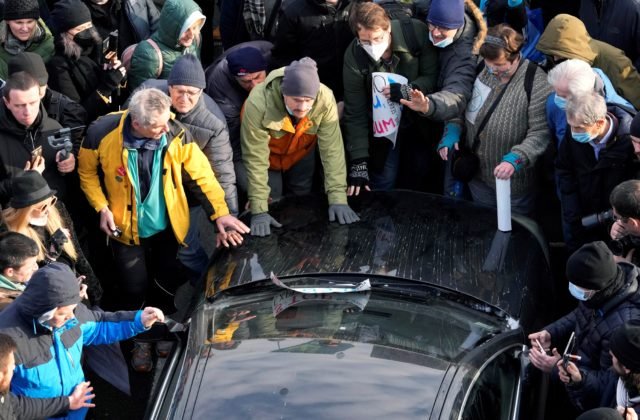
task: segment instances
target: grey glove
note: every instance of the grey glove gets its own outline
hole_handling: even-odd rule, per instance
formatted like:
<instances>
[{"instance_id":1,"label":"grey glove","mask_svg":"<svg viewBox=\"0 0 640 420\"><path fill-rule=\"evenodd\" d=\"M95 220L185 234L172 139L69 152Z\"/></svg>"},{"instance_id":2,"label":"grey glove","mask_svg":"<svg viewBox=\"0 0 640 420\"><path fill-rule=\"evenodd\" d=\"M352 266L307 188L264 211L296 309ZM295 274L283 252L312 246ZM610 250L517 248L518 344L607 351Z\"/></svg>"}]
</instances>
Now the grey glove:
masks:
<instances>
[{"instance_id":1,"label":"grey glove","mask_svg":"<svg viewBox=\"0 0 640 420\"><path fill-rule=\"evenodd\" d=\"M258 236L260 237L269 236L271 233L270 225L279 228L283 226L277 221L273 218L266 212L257 214L252 215L250 224L251 234L253 236Z\"/></svg>"},{"instance_id":2,"label":"grey glove","mask_svg":"<svg viewBox=\"0 0 640 420\"><path fill-rule=\"evenodd\" d=\"M360 220L358 216L348 205L344 204L331 204L328 209L329 215L329 221L333 222L337 219L340 224L350 224L356 222Z\"/></svg>"}]
</instances>

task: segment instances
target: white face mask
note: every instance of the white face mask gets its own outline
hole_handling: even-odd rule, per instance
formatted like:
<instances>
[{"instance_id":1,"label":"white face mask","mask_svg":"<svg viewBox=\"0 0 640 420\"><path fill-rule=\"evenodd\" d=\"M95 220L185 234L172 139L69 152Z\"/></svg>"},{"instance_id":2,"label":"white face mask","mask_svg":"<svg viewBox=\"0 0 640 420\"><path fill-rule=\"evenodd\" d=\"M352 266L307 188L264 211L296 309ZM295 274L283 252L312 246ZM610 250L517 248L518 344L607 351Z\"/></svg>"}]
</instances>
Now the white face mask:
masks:
<instances>
[{"instance_id":1,"label":"white face mask","mask_svg":"<svg viewBox=\"0 0 640 420\"><path fill-rule=\"evenodd\" d=\"M433 38L431 32L429 32L429 39L435 47L441 48L445 48L453 43L453 37L447 38L444 39L436 43Z\"/></svg>"},{"instance_id":2,"label":"white face mask","mask_svg":"<svg viewBox=\"0 0 640 420\"><path fill-rule=\"evenodd\" d=\"M30 218L29 223L30 224L34 226L46 226L47 224L48 219L48 215L45 214L45 215L36 218L32 217Z\"/></svg>"},{"instance_id":3,"label":"white face mask","mask_svg":"<svg viewBox=\"0 0 640 420\"><path fill-rule=\"evenodd\" d=\"M389 45L388 39L388 35L385 36L385 41L379 44L368 45L360 44L361 46L373 60L378 61L382 56L387 49Z\"/></svg>"}]
</instances>

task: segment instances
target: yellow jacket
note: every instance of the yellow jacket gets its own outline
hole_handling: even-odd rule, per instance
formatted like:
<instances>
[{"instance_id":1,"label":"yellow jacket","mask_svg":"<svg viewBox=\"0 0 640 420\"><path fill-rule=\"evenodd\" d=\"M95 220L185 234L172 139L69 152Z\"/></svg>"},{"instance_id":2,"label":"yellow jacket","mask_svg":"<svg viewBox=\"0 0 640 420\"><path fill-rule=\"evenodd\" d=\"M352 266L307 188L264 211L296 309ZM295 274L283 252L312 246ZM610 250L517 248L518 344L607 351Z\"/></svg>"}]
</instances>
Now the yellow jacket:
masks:
<instances>
[{"instance_id":1,"label":"yellow jacket","mask_svg":"<svg viewBox=\"0 0 640 420\"><path fill-rule=\"evenodd\" d=\"M90 126L78 156L78 171L82 188L91 206L98 211L108 206L114 217L114 222L123 232L117 240L128 245L139 244L137 213L132 181L127 169L128 152L123 146L123 127L129 112L125 111L106 115L96 121ZM178 242L183 244L189 227L189 209L185 189L185 185L201 205L211 220L230 214L224 199L224 192L216 179L206 158L187 130L172 117L169 121L170 130L167 134L167 145L163 158L163 190L171 226ZM105 188L105 192L101 185L101 180Z\"/></svg>"}]
</instances>

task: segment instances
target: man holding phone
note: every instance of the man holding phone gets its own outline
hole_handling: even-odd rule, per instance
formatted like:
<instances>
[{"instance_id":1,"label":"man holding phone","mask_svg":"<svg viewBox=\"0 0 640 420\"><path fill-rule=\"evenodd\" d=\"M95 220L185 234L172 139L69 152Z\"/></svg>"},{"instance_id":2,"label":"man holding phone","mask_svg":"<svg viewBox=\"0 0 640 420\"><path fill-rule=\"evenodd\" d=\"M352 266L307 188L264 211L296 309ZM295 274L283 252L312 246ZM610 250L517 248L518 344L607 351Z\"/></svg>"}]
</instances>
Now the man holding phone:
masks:
<instances>
[{"instance_id":1,"label":"man holding phone","mask_svg":"<svg viewBox=\"0 0 640 420\"><path fill-rule=\"evenodd\" d=\"M75 158L72 153L64 160L61 151L57 151L47 143L47 137L62 128L58 122L48 117L41 102L39 83L31 76L24 72L18 72L9 77L3 89L3 100L0 106L0 205L5 205L11 197L11 178L25 170L36 170L46 178L51 188L57 190L57 196L64 201L66 190L66 179L61 175L72 172L75 168Z\"/></svg>"}]
</instances>

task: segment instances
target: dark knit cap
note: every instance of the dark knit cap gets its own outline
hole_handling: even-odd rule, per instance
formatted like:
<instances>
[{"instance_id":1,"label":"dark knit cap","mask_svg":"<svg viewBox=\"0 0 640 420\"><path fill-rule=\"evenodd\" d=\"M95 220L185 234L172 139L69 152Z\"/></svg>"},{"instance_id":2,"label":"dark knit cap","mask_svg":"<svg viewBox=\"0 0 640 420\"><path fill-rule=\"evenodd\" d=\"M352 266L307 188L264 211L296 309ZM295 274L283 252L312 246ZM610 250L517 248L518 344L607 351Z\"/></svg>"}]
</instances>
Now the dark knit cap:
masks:
<instances>
[{"instance_id":1,"label":"dark knit cap","mask_svg":"<svg viewBox=\"0 0 640 420\"><path fill-rule=\"evenodd\" d=\"M588 290L602 290L615 281L618 271L618 267L610 250L605 243L601 241L597 241L583 245L569 257L566 267L566 275L569 281L575 285Z\"/></svg>"},{"instance_id":2,"label":"dark knit cap","mask_svg":"<svg viewBox=\"0 0 640 420\"><path fill-rule=\"evenodd\" d=\"M244 76L248 74L263 71L267 69L267 63L262 54L257 48L251 47L243 47L228 54L227 58L227 63L230 73L236 76Z\"/></svg>"},{"instance_id":3,"label":"dark knit cap","mask_svg":"<svg viewBox=\"0 0 640 420\"><path fill-rule=\"evenodd\" d=\"M427 17L427 22L439 27L450 29L457 29L463 26L464 22L464 0L432 0Z\"/></svg>"},{"instance_id":4,"label":"dark knit cap","mask_svg":"<svg viewBox=\"0 0 640 420\"><path fill-rule=\"evenodd\" d=\"M624 324L623 326L615 330L612 335L610 341L610 350L620 362L623 365L634 373L640 373L640 323L637 321L633 321Z\"/></svg>"},{"instance_id":5,"label":"dark knit cap","mask_svg":"<svg viewBox=\"0 0 640 420\"><path fill-rule=\"evenodd\" d=\"M46 180L36 171L26 171L14 177L11 180L12 195L9 203L10 207L17 209L24 208L40 202L54 195L57 191L51 190Z\"/></svg>"},{"instance_id":6,"label":"dark knit cap","mask_svg":"<svg viewBox=\"0 0 640 420\"><path fill-rule=\"evenodd\" d=\"M639 113L634 116L634 117L631 123L630 128L630 134L635 137L640 138L640 113Z\"/></svg>"},{"instance_id":7,"label":"dark knit cap","mask_svg":"<svg viewBox=\"0 0 640 420\"><path fill-rule=\"evenodd\" d=\"M51 12L50 21L53 27L52 29L58 34L65 32L78 26L92 21L90 11L85 4L85 3L80 0L60 0L55 3L52 11Z\"/></svg>"},{"instance_id":8,"label":"dark knit cap","mask_svg":"<svg viewBox=\"0 0 640 420\"><path fill-rule=\"evenodd\" d=\"M289 66L285 67L283 79L281 85L281 90L283 95L290 96L315 98L320 87L320 82L317 69L316 62L308 57L304 57L297 61L293 61Z\"/></svg>"},{"instance_id":9,"label":"dark knit cap","mask_svg":"<svg viewBox=\"0 0 640 420\"><path fill-rule=\"evenodd\" d=\"M6 20L33 19L40 19L40 12L39 5L37 0L6 0L4 6L3 15L3 19Z\"/></svg>"},{"instance_id":10,"label":"dark knit cap","mask_svg":"<svg viewBox=\"0 0 640 420\"><path fill-rule=\"evenodd\" d=\"M68 265L57 262L53 262L35 271L23 293L18 298L20 302L20 312L32 316L37 317L53 309L61 307L80 303L79 286L75 274Z\"/></svg>"},{"instance_id":11,"label":"dark knit cap","mask_svg":"<svg viewBox=\"0 0 640 420\"><path fill-rule=\"evenodd\" d=\"M621 420L622 416L616 409L607 407L599 407L601 408L592 409L585 412L575 419L577 420Z\"/></svg>"},{"instance_id":12,"label":"dark knit cap","mask_svg":"<svg viewBox=\"0 0 640 420\"><path fill-rule=\"evenodd\" d=\"M202 89L206 88L206 83L205 74L201 63L195 55L191 54L185 54L178 58L175 62L172 68L167 81L169 86L179 85L190 86Z\"/></svg>"},{"instance_id":13,"label":"dark knit cap","mask_svg":"<svg viewBox=\"0 0 640 420\"><path fill-rule=\"evenodd\" d=\"M13 56L8 63L8 71L9 75L23 71L25 72L37 80L40 86L45 86L48 82L48 74L43 59L39 54L31 52L22 52Z\"/></svg>"}]
</instances>

